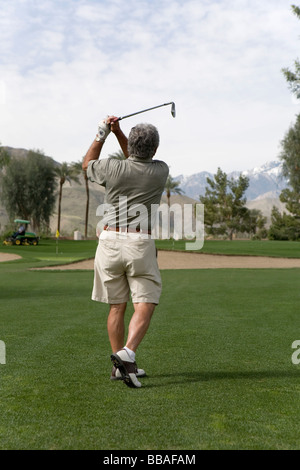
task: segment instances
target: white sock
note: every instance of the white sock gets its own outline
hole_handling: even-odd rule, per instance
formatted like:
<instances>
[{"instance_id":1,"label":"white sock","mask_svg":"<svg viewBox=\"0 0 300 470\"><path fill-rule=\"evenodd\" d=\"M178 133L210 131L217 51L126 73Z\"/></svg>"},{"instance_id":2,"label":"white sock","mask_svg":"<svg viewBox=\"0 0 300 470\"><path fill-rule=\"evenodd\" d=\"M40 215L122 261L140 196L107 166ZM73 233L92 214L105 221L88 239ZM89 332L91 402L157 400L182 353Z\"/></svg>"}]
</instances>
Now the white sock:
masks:
<instances>
[{"instance_id":1,"label":"white sock","mask_svg":"<svg viewBox=\"0 0 300 470\"><path fill-rule=\"evenodd\" d=\"M135 359L135 352L131 350L125 346L124 346L123 350L124 348L127 352L130 358L134 363Z\"/></svg>"}]
</instances>

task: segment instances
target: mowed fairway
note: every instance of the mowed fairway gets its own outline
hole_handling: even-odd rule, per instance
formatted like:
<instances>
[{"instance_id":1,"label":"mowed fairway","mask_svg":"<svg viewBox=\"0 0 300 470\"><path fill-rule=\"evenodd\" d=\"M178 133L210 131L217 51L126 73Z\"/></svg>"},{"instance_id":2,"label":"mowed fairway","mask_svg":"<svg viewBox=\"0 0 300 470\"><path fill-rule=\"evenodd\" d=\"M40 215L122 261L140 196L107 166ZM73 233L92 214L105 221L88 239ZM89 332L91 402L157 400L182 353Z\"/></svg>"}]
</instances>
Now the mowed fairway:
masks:
<instances>
[{"instance_id":1,"label":"mowed fairway","mask_svg":"<svg viewBox=\"0 0 300 470\"><path fill-rule=\"evenodd\" d=\"M299 339L300 269L262 269L162 270L163 294L147 335L137 355L138 365L146 370L148 376L142 379L142 389L129 389L122 383L110 382L110 349L106 331L107 306L90 301L93 271L30 271L26 268L42 263L33 258L45 248L41 245L26 251L26 260L0 264L0 339L6 343L6 364L0 364L0 449L97 449L116 450L285 449L300 449L300 366L292 363L292 342ZM94 244L90 244L85 257L94 249ZM127 319L131 308L129 304Z\"/></svg>"}]
</instances>

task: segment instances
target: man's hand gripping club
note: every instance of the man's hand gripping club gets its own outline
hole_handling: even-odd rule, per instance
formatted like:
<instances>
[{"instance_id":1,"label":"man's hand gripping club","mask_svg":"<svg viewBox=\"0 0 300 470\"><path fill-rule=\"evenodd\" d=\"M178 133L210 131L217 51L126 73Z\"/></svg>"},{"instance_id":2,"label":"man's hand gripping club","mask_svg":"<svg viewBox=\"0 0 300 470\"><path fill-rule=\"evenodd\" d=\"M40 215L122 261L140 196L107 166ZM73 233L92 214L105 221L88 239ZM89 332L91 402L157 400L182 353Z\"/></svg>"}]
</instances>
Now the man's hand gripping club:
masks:
<instances>
[{"instance_id":1,"label":"man's hand gripping club","mask_svg":"<svg viewBox=\"0 0 300 470\"><path fill-rule=\"evenodd\" d=\"M85 172L88 166L88 163L93 160L98 160L104 143L110 132L114 133L124 154L125 158L129 156L127 147L128 145L128 140L122 131L119 124L118 117L114 116L108 116L107 118L102 120L98 125L98 131L95 139L91 145L83 161L82 167Z\"/></svg>"}]
</instances>

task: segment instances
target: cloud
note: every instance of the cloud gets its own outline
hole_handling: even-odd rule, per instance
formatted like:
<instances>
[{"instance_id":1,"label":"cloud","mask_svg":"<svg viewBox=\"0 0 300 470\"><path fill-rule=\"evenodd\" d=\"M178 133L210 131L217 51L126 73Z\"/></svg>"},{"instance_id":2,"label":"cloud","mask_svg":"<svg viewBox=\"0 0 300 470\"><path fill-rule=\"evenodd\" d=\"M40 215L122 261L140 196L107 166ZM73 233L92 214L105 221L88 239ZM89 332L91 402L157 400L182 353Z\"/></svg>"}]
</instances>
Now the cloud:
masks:
<instances>
[{"instance_id":1,"label":"cloud","mask_svg":"<svg viewBox=\"0 0 300 470\"><path fill-rule=\"evenodd\" d=\"M40 148L58 160L74 161L82 157L94 136L98 122L104 115L112 113L122 115L169 101L176 101L177 115L175 121L165 108L137 117L138 121L151 121L159 128L161 135L160 157L167 160L173 174L189 174L205 169L213 172L219 165L226 171L244 169L277 157L277 145L298 109L292 101L280 68L292 65L297 55L299 23L284 0L249 1L241 0L212 1L142 0L112 1L75 0L47 0L43 2L12 0L6 3L0 14L0 74L2 103L0 113L0 139L3 144L28 148ZM105 145L106 153L118 150L111 136ZM137 121L133 118L121 122L125 132Z\"/></svg>"}]
</instances>

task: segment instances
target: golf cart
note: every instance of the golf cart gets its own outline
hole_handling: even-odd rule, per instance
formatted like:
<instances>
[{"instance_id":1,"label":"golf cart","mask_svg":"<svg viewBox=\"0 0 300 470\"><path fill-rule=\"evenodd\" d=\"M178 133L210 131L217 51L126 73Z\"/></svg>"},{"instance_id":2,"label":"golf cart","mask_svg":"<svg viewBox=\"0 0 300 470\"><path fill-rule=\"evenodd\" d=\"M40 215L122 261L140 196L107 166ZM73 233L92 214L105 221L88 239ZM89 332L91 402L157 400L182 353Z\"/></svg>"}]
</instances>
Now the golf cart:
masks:
<instances>
[{"instance_id":1,"label":"golf cart","mask_svg":"<svg viewBox=\"0 0 300 470\"><path fill-rule=\"evenodd\" d=\"M9 237L3 242L6 245L37 245L39 241L39 237L33 232L28 232L27 229L28 224L30 224L30 221L26 220L19 219L15 219L13 223L20 224L18 230L17 230Z\"/></svg>"}]
</instances>

